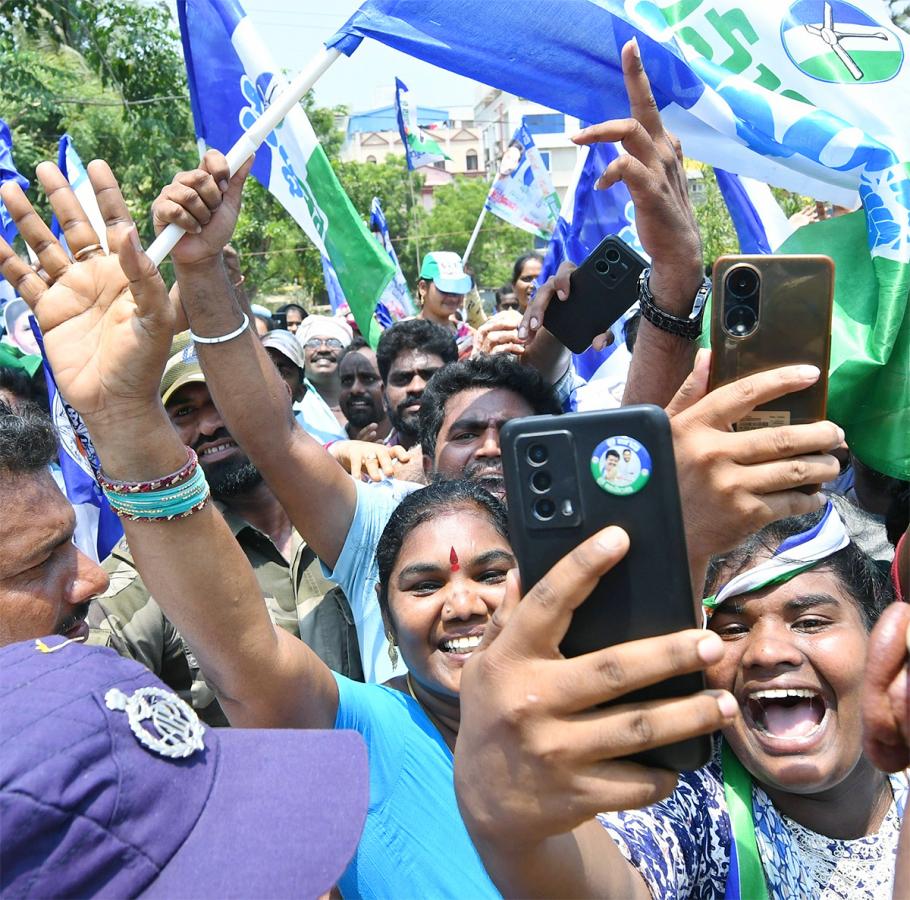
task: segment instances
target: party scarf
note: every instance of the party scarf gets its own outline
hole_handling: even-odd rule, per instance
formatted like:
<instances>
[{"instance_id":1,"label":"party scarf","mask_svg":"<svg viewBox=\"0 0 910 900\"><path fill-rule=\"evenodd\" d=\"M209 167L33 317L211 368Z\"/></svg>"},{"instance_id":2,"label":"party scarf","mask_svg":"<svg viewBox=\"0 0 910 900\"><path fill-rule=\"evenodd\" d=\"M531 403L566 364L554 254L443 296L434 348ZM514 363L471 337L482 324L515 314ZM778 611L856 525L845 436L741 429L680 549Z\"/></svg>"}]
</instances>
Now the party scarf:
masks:
<instances>
[{"instance_id":1,"label":"party scarf","mask_svg":"<svg viewBox=\"0 0 910 900\"><path fill-rule=\"evenodd\" d=\"M781 900L803 895L810 889L799 852L779 812L764 792L754 792L752 778L724 741L721 748L724 789L733 840L724 900ZM894 773L889 778L898 818L903 820L908 792L906 773ZM765 873L766 865L771 873L771 889ZM759 848L759 842L765 848L763 853Z\"/></svg>"},{"instance_id":2,"label":"party scarf","mask_svg":"<svg viewBox=\"0 0 910 900\"><path fill-rule=\"evenodd\" d=\"M817 524L807 531L787 538L773 552L771 558L735 576L715 594L703 600L703 605L708 616L728 598L758 591L788 581L847 546L850 539L843 522L829 499L824 514Z\"/></svg>"}]
</instances>

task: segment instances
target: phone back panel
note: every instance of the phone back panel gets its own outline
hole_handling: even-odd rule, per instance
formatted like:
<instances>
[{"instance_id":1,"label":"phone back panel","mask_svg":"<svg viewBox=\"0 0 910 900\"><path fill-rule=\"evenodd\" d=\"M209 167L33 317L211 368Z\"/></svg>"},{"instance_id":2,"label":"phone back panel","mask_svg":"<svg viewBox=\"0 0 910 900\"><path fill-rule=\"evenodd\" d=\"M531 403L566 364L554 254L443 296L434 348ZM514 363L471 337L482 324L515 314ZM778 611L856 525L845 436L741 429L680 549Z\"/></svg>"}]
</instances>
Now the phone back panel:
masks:
<instances>
[{"instance_id":1,"label":"phone back panel","mask_svg":"<svg viewBox=\"0 0 910 900\"><path fill-rule=\"evenodd\" d=\"M567 656L577 656L612 645L700 626L694 609L670 428L665 412L656 406L632 406L613 410L512 420L502 428L501 439L513 550L517 554L524 592L538 582L556 563L592 534L613 523L624 528L631 539L627 556L605 576L577 611L560 649ZM706 762L711 748L708 738L698 738L641 754L641 762L679 770L696 769ZM616 702L625 703L694 694L705 687L700 673L678 677L629 694ZM556 509L552 519L543 523L535 514L535 504L550 497ZM531 483L543 471L551 481L550 491L543 496ZM528 458L534 447L544 445L548 460L537 465Z\"/></svg>"},{"instance_id":2,"label":"phone back panel","mask_svg":"<svg viewBox=\"0 0 910 900\"><path fill-rule=\"evenodd\" d=\"M607 331L638 299L638 279L647 262L621 239L612 235L605 238L571 275L569 296L566 301L552 300L544 315L544 326L574 353L582 353L590 347L594 337Z\"/></svg>"},{"instance_id":3,"label":"phone back panel","mask_svg":"<svg viewBox=\"0 0 910 900\"><path fill-rule=\"evenodd\" d=\"M719 257L714 268L711 328L712 359L710 377L710 389L758 372L792 364L813 364L821 370L821 378L809 388L783 397L759 407L737 426L741 430L757 427L808 423L823 420L826 416L834 269L832 261L827 256L764 255ZM723 329L726 275L731 268L744 262L758 271L760 278L758 323L754 332L744 337L733 337Z\"/></svg>"}]
</instances>

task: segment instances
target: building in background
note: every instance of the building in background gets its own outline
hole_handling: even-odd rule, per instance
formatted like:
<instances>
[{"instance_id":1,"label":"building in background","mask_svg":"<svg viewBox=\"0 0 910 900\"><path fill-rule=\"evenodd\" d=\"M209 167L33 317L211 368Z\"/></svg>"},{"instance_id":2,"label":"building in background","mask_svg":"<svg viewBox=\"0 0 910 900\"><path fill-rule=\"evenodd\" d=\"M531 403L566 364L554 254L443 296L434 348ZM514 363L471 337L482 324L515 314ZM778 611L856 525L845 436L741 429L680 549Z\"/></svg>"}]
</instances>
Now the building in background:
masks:
<instances>
[{"instance_id":1,"label":"building in background","mask_svg":"<svg viewBox=\"0 0 910 900\"><path fill-rule=\"evenodd\" d=\"M418 124L429 132L451 159L418 169L423 178L422 201L426 208L432 208L433 194L438 185L450 183L457 174L472 177L485 177L480 130L473 121L473 110L469 107L453 108L449 110L417 106ZM337 126L345 132L345 140L340 153L342 160L369 163L383 162L389 155L404 157L404 148L399 135L394 104L340 117L336 121Z\"/></svg>"},{"instance_id":2,"label":"building in background","mask_svg":"<svg viewBox=\"0 0 910 900\"><path fill-rule=\"evenodd\" d=\"M496 89L485 88L474 108L474 120L482 136L483 169L486 177L491 180L498 168L499 162L515 131L523 122L531 133L561 201L572 184L572 177L580 150L569 138L581 128L578 119Z\"/></svg>"}]
</instances>

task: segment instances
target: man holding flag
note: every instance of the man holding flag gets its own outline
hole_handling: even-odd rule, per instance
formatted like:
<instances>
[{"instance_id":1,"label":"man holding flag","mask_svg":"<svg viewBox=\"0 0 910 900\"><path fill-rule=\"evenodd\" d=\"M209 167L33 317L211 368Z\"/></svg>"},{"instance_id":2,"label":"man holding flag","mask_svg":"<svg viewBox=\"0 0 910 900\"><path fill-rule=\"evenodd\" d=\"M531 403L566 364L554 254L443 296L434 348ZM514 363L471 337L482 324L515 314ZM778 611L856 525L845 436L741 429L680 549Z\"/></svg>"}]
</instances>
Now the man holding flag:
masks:
<instances>
[{"instance_id":1,"label":"man holding flag","mask_svg":"<svg viewBox=\"0 0 910 900\"><path fill-rule=\"evenodd\" d=\"M376 318L376 308L395 272L393 262L372 237L342 188L301 106L297 103L257 152L252 170L253 176L282 203L336 273L339 286L365 338L375 347L382 327ZM178 13L196 135L206 145L226 152L287 85L241 6L232 0L178 0Z\"/></svg>"}]
</instances>

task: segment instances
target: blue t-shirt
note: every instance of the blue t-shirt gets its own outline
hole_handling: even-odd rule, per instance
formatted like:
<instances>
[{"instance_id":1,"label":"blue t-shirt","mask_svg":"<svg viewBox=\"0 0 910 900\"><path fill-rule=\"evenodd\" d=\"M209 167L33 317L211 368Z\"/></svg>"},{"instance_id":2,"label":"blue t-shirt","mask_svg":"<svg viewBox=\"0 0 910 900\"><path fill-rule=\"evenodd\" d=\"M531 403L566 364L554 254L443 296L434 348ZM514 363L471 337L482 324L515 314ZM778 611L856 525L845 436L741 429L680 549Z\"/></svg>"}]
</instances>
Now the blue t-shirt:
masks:
<instances>
[{"instance_id":1,"label":"blue t-shirt","mask_svg":"<svg viewBox=\"0 0 910 900\"><path fill-rule=\"evenodd\" d=\"M416 701L401 692L375 684L360 684L333 672L339 691L339 705L334 728L355 730L363 736L368 750L370 777L370 800L364 829L355 856L338 883L344 897L432 897L473 898L499 897L467 832L458 809L453 780L453 756L446 743Z\"/></svg>"},{"instance_id":2,"label":"blue t-shirt","mask_svg":"<svg viewBox=\"0 0 910 900\"><path fill-rule=\"evenodd\" d=\"M378 483L356 482L357 498L355 512L344 544L333 571L322 565L323 574L342 588L351 608L358 637L365 681L381 683L396 675L404 674L407 670L401 659L392 667L377 595L378 571L375 553L379 539L389 519L403 497L422 486L409 482L388 480Z\"/></svg>"}]
</instances>

